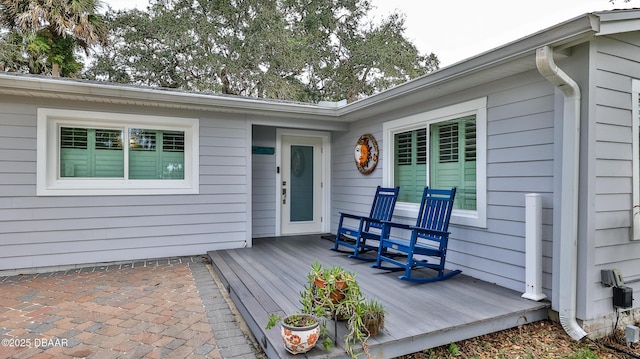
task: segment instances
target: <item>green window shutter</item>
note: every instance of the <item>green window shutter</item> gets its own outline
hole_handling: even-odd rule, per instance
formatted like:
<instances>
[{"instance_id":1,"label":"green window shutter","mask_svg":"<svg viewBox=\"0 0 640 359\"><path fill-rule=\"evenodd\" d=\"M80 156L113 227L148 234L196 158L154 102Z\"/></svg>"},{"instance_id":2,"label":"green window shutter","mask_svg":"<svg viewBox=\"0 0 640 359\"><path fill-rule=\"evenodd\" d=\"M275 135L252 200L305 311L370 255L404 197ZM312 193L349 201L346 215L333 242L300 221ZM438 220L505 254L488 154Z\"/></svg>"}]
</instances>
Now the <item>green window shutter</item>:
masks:
<instances>
[{"instance_id":1,"label":"green window shutter","mask_svg":"<svg viewBox=\"0 0 640 359\"><path fill-rule=\"evenodd\" d=\"M464 121L465 130L464 157L464 172L463 183L460 189L462 195L460 196L461 208L466 209L475 210L477 207L476 200L477 196L476 177L476 124L475 117Z\"/></svg>"},{"instance_id":2,"label":"green window shutter","mask_svg":"<svg viewBox=\"0 0 640 359\"><path fill-rule=\"evenodd\" d=\"M427 144L426 129L420 129L396 134L394 137L395 150L394 169L394 184L401 187L399 194L398 200L402 202L408 202L419 203L421 199L423 189L426 182L426 163L427 153L426 148Z\"/></svg>"},{"instance_id":3,"label":"green window shutter","mask_svg":"<svg viewBox=\"0 0 640 359\"><path fill-rule=\"evenodd\" d=\"M183 131L164 131L162 134L162 159L161 164L163 171L162 178L173 179L184 179L184 156L185 136Z\"/></svg>"},{"instance_id":4,"label":"green window shutter","mask_svg":"<svg viewBox=\"0 0 640 359\"><path fill-rule=\"evenodd\" d=\"M87 128L75 128L61 127L60 132L60 177L89 177L89 163L88 138Z\"/></svg>"},{"instance_id":5,"label":"green window shutter","mask_svg":"<svg viewBox=\"0 0 640 359\"><path fill-rule=\"evenodd\" d=\"M455 208L472 210L476 210L476 142L475 115L463 118L447 121L431 125L431 151L430 186L436 188L444 188L457 187Z\"/></svg>"},{"instance_id":6,"label":"green window shutter","mask_svg":"<svg viewBox=\"0 0 640 359\"><path fill-rule=\"evenodd\" d=\"M119 178L124 177L124 160L122 144L122 130L76 128L62 127L60 130L60 177L95 178Z\"/></svg>"},{"instance_id":7,"label":"green window shutter","mask_svg":"<svg viewBox=\"0 0 640 359\"><path fill-rule=\"evenodd\" d=\"M65 127L60 127L60 178L125 178L123 141L128 143L129 168L128 173L129 179L184 179L184 157L185 135L184 131L169 131L142 129L129 129L127 140L123 139L125 131L118 129L100 129Z\"/></svg>"},{"instance_id":8,"label":"green window shutter","mask_svg":"<svg viewBox=\"0 0 640 359\"><path fill-rule=\"evenodd\" d=\"M159 157L156 152L158 131L145 129L135 129L131 128L129 131L129 179L154 179L158 178Z\"/></svg>"},{"instance_id":9,"label":"green window shutter","mask_svg":"<svg viewBox=\"0 0 640 359\"><path fill-rule=\"evenodd\" d=\"M90 132L94 138L94 151L92 160L94 177L105 177L103 178L115 177L119 178L124 177L124 153L122 145L122 130L100 129L95 129Z\"/></svg>"},{"instance_id":10,"label":"green window shutter","mask_svg":"<svg viewBox=\"0 0 640 359\"><path fill-rule=\"evenodd\" d=\"M129 159L129 179L184 179L184 132L180 131L166 131L143 129L129 129L130 142Z\"/></svg>"}]
</instances>

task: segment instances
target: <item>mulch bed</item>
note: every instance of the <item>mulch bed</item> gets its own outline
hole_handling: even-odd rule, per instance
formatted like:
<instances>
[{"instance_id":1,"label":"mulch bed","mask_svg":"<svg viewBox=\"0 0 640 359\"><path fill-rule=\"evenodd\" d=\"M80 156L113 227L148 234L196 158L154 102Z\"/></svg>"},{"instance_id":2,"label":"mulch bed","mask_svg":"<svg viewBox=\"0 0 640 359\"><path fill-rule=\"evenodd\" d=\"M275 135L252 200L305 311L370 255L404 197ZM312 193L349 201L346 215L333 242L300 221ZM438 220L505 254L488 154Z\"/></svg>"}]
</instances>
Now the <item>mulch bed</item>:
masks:
<instances>
[{"instance_id":1,"label":"mulch bed","mask_svg":"<svg viewBox=\"0 0 640 359\"><path fill-rule=\"evenodd\" d=\"M396 359L457 358L492 359L497 358L586 358L621 359L640 358L640 342L628 347L624 336L624 331L619 330L616 335L594 341L587 338L577 342L568 336L559 324L551 321L540 321L515 328L454 343L401 357Z\"/></svg>"}]
</instances>

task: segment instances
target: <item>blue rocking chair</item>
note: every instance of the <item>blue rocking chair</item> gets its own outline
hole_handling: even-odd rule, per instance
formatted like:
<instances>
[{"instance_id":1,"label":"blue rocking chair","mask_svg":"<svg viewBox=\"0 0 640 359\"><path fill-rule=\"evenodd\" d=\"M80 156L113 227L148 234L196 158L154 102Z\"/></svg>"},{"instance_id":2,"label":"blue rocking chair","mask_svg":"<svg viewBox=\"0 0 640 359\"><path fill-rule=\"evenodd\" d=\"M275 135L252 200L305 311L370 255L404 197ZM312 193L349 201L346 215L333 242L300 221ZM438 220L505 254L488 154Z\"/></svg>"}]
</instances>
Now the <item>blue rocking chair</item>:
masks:
<instances>
[{"instance_id":1,"label":"blue rocking chair","mask_svg":"<svg viewBox=\"0 0 640 359\"><path fill-rule=\"evenodd\" d=\"M369 217L350 214L341 212L334 246L331 250L347 253L353 253L348 257L356 259L374 262L375 258L364 258L360 256L361 253L378 249L378 247L366 243L368 239L379 241L383 228L383 223L391 220L399 192L399 187L391 188L383 188L378 185L371 209ZM339 250L340 246L351 248L350 250Z\"/></svg>"},{"instance_id":2,"label":"blue rocking chair","mask_svg":"<svg viewBox=\"0 0 640 359\"><path fill-rule=\"evenodd\" d=\"M447 247L449 236L448 227L453 205L456 189L455 187L450 190L432 189L426 187L423 193L418 216L415 226L400 224L389 222L385 223L376 261L371 267L395 271L404 270L406 274L399 276L399 279L420 283L432 282L445 280L462 272L458 270L445 272L445 266ZM390 238L390 232L392 228L411 231L410 240ZM426 267L437 271L437 275L429 277L418 277L412 272L420 267ZM389 262L395 266L391 267L383 266L381 262ZM400 258L406 256L406 260ZM428 261L425 257L429 257ZM432 264L431 260L435 260Z\"/></svg>"}]
</instances>

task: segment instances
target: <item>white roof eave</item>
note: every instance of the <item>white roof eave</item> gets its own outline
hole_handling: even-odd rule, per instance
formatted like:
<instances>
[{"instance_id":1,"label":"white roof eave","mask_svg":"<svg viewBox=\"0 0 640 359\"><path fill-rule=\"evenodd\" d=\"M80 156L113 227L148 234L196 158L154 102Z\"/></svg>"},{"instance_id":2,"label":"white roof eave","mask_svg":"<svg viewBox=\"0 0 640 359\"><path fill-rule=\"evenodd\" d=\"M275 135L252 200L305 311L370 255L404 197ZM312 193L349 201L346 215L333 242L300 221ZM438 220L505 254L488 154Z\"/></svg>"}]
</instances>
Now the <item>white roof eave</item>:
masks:
<instances>
[{"instance_id":1,"label":"white roof eave","mask_svg":"<svg viewBox=\"0 0 640 359\"><path fill-rule=\"evenodd\" d=\"M599 36L607 35L626 32L639 31L640 29L640 19L638 16L638 9L627 9L629 10L606 11L593 13L598 16L600 20L600 28L597 34Z\"/></svg>"},{"instance_id":2,"label":"white roof eave","mask_svg":"<svg viewBox=\"0 0 640 359\"><path fill-rule=\"evenodd\" d=\"M37 76L24 76L13 74L0 74L0 94L86 101L127 105L136 105L154 107L241 113L246 114L259 114L263 116L290 117L309 119L317 119L337 121L335 107L312 104L269 100L232 96L215 95L174 90L130 86L126 85L85 81Z\"/></svg>"}]
</instances>

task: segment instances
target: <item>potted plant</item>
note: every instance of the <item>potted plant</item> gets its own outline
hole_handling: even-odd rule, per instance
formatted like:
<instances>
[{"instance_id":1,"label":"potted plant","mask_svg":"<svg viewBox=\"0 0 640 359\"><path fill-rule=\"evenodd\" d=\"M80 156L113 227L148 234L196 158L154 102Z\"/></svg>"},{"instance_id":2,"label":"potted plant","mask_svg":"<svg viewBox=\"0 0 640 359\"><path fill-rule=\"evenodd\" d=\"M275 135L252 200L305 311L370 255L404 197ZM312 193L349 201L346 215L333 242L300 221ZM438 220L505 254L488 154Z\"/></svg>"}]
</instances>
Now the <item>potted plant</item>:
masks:
<instances>
[{"instance_id":1,"label":"potted plant","mask_svg":"<svg viewBox=\"0 0 640 359\"><path fill-rule=\"evenodd\" d=\"M308 281L300 295L300 302L302 306L302 314L298 314L292 318L286 317L282 322L282 338L288 351L292 353L302 353L312 349L320 336L325 336L324 347L328 351L333 345L333 340L326 336L326 322L320 318L330 318L335 319L334 325L337 325L337 320L346 320L348 332L344 339L345 350L353 358L357 358L356 348L357 344L361 345L368 358L367 341L369 337L377 334L379 330L383 328L385 311L381 303L374 300L367 300L362 293L354 273L349 272L338 266L329 267L325 268L316 261L312 265L307 277ZM313 326L314 331L307 335L297 333L297 329L305 324L309 324L305 315L316 319L317 326ZM281 317L271 314L267 330L280 322Z\"/></svg>"},{"instance_id":2,"label":"potted plant","mask_svg":"<svg viewBox=\"0 0 640 359\"><path fill-rule=\"evenodd\" d=\"M362 323L367 332L372 336L376 336L380 330L384 329L384 321L386 312L382 304L376 300L372 299L367 299L366 301L360 304L360 308L358 310L359 315L362 317Z\"/></svg>"},{"instance_id":3,"label":"potted plant","mask_svg":"<svg viewBox=\"0 0 640 359\"><path fill-rule=\"evenodd\" d=\"M289 315L282 319L279 315L271 314L266 329L272 329L277 323L281 322L281 336L286 350L292 354L305 353L312 349L316 344L321 332L320 321L314 315L303 313Z\"/></svg>"},{"instance_id":4,"label":"potted plant","mask_svg":"<svg viewBox=\"0 0 640 359\"><path fill-rule=\"evenodd\" d=\"M348 330L344 343L346 352L354 359L359 355L355 352L355 345L360 344L367 358L370 357L368 351L367 342L370 337L377 335L384 326L384 319L386 312L382 304L376 300L370 299L365 299L361 297L360 301L356 303L352 314L349 319L347 324Z\"/></svg>"},{"instance_id":5,"label":"potted plant","mask_svg":"<svg viewBox=\"0 0 640 359\"><path fill-rule=\"evenodd\" d=\"M308 284L317 296L328 296L334 305L344 299L344 295L342 291L346 288L347 284L345 280L346 271L341 266L334 266L329 268L325 268L316 261L311 266L311 270L308 275Z\"/></svg>"},{"instance_id":6,"label":"potted plant","mask_svg":"<svg viewBox=\"0 0 640 359\"><path fill-rule=\"evenodd\" d=\"M364 298L359 285L355 277L355 274L348 272L343 272L342 277L345 284L341 292L343 296L343 299L336 303L334 307L334 312L336 320L347 320L354 315L357 307L362 301Z\"/></svg>"},{"instance_id":7,"label":"potted plant","mask_svg":"<svg viewBox=\"0 0 640 359\"><path fill-rule=\"evenodd\" d=\"M366 343L369 337L380 329L383 322L377 324L366 324L375 319L384 319L384 307L379 302L372 300L366 300L361 290L355 274L347 271L339 266L324 268L317 261L311 265L311 270L308 275L308 282L301 294L301 301L304 313L312 313L320 317L328 317L336 320L347 320L347 326L348 332L344 339L345 350L353 358L357 357L356 345L361 345L366 355L367 351ZM366 325L372 325L371 330Z\"/></svg>"}]
</instances>

